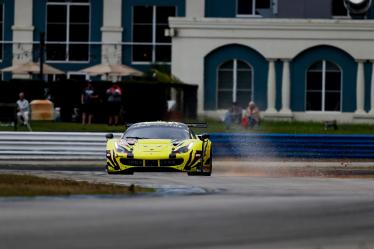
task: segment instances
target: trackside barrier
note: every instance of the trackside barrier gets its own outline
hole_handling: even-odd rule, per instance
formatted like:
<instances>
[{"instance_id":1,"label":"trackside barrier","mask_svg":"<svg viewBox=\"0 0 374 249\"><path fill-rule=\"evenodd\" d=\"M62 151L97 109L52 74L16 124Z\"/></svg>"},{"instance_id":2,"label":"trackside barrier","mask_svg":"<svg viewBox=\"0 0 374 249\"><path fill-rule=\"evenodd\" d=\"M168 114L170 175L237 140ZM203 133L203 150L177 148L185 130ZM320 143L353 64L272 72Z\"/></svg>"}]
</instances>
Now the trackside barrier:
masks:
<instances>
[{"instance_id":1,"label":"trackside barrier","mask_svg":"<svg viewBox=\"0 0 374 249\"><path fill-rule=\"evenodd\" d=\"M65 132L0 132L0 160L83 160L103 160L105 157L105 141L106 143L105 133ZM115 136L120 137L121 133L116 133Z\"/></svg>"},{"instance_id":2,"label":"trackside barrier","mask_svg":"<svg viewBox=\"0 0 374 249\"><path fill-rule=\"evenodd\" d=\"M292 158L355 158L359 159L374 158L374 136L370 135L314 135L266 134L246 134L238 133L234 134L220 133L216 133L211 136L214 146L214 155L225 157L244 157L265 158L269 157Z\"/></svg>"},{"instance_id":3,"label":"trackside barrier","mask_svg":"<svg viewBox=\"0 0 374 249\"><path fill-rule=\"evenodd\" d=\"M278 134L267 134L215 133L210 135L213 143L213 153L215 157L240 157L263 158L272 158L276 157L285 158L355 158L359 159L374 158L374 136L368 135L300 135ZM45 132L0 132L0 160L104 160L105 156L105 133ZM121 133L116 133L114 137L120 137Z\"/></svg>"}]
</instances>

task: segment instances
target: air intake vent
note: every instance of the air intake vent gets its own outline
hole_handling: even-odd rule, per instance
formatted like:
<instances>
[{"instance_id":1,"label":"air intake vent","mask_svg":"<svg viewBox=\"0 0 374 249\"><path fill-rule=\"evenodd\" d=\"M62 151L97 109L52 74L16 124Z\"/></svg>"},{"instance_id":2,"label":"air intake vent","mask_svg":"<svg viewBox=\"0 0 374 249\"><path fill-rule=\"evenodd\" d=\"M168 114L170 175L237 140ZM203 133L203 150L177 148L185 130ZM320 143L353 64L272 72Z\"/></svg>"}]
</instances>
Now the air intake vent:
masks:
<instances>
[{"instance_id":1,"label":"air intake vent","mask_svg":"<svg viewBox=\"0 0 374 249\"><path fill-rule=\"evenodd\" d=\"M164 160L160 160L160 166L174 166L181 165L183 163L183 159L166 159Z\"/></svg>"},{"instance_id":2,"label":"air intake vent","mask_svg":"<svg viewBox=\"0 0 374 249\"><path fill-rule=\"evenodd\" d=\"M143 160L135 159L127 159L124 158L120 159L121 163L128 166L143 166Z\"/></svg>"}]
</instances>

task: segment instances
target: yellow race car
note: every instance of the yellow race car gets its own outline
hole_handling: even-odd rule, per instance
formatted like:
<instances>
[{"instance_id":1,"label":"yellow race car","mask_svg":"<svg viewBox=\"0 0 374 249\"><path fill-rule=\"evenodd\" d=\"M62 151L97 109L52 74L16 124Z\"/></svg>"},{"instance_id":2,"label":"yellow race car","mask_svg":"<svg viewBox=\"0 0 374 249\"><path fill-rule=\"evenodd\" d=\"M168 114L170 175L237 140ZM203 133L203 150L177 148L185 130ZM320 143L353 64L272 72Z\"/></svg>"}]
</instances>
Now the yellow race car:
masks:
<instances>
[{"instance_id":1,"label":"yellow race car","mask_svg":"<svg viewBox=\"0 0 374 249\"><path fill-rule=\"evenodd\" d=\"M190 175L210 176L212 172L212 145L208 134L196 135L191 128L206 128L206 124L185 124L177 122L167 122L159 121L157 122L144 122L132 124L119 139L114 138L113 134L107 134L106 157L106 169L109 174L132 174L135 172L186 172Z\"/></svg>"}]
</instances>

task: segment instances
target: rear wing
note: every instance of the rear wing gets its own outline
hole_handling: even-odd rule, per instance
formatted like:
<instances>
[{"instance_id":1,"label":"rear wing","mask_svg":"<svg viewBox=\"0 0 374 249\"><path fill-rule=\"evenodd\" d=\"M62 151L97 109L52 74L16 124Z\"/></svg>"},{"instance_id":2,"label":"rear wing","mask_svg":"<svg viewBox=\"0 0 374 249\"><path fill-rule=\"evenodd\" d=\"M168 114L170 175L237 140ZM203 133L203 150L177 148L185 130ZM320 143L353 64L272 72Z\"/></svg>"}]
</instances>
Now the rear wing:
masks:
<instances>
[{"instance_id":1,"label":"rear wing","mask_svg":"<svg viewBox=\"0 0 374 249\"><path fill-rule=\"evenodd\" d=\"M186 123L186 125L190 128L208 128L208 124L206 123Z\"/></svg>"},{"instance_id":2,"label":"rear wing","mask_svg":"<svg viewBox=\"0 0 374 249\"><path fill-rule=\"evenodd\" d=\"M185 123L185 125L186 125L190 128L200 128L205 129L203 128L208 128L208 126L206 122L202 122L200 123ZM132 125L136 123L125 123L125 127L126 129Z\"/></svg>"}]
</instances>

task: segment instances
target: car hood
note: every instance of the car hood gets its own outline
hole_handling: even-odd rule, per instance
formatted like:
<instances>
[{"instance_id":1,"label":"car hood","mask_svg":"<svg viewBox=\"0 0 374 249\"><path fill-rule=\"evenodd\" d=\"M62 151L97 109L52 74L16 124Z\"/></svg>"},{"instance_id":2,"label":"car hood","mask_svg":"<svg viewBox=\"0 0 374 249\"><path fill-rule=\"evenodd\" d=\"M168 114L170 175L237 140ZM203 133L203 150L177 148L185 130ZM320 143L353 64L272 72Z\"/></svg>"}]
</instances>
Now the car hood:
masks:
<instances>
[{"instance_id":1,"label":"car hood","mask_svg":"<svg viewBox=\"0 0 374 249\"><path fill-rule=\"evenodd\" d=\"M171 151L174 147L172 141L168 139L140 139L134 144L133 148L134 152L138 151L141 152L162 152Z\"/></svg>"}]
</instances>

